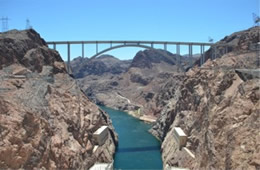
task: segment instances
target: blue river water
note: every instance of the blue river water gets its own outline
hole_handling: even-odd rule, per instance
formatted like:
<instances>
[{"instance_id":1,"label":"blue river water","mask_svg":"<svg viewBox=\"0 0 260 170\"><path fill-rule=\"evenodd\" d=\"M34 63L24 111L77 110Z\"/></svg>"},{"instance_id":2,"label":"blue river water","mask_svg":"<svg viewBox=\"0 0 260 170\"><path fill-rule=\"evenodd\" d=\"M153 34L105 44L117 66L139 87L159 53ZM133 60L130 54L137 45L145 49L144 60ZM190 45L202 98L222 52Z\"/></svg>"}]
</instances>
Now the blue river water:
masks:
<instances>
[{"instance_id":1,"label":"blue river water","mask_svg":"<svg viewBox=\"0 0 260 170\"><path fill-rule=\"evenodd\" d=\"M155 137L151 135L148 131L150 129L151 125L145 123L131 116L124 112L116 110L102 106L99 106L108 113L112 121L114 127L119 136L119 142L117 150L115 154L114 161L114 168L117 169L162 169L162 162L160 150L160 143Z\"/></svg>"}]
</instances>

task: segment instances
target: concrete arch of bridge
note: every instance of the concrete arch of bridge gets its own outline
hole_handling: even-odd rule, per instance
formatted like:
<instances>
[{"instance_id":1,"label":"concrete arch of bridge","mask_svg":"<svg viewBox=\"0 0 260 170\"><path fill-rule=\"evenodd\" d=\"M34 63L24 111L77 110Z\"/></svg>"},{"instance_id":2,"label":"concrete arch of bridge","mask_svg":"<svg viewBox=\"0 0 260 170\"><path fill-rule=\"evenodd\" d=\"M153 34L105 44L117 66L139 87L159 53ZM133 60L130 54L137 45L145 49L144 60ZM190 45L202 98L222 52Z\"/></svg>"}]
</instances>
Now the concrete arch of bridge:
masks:
<instances>
[{"instance_id":1,"label":"concrete arch of bridge","mask_svg":"<svg viewBox=\"0 0 260 170\"><path fill-rule=\"evenodd\" d=\"M99 52L91 57L89 58L92 59L93 59L99 56L100 56L100 55L112 50L125 47L138 47L148 49L154 49L154 48L147 45L137 44L124 44L122 45L117 45L103 50Z\"/></svg>"},{"instance_id":2,"label":"concrete arch of bridge","mask_svg":"<svg viewBox=\"0 0 260 170\"><path fill-rule=\"evenodd\" d=\"M101 51L94 55L95 56L90 57L90 59L94 59L100 55L105 53L106 52L116 49L126 47L138 47L148 49L155 49L154 47L146 45L138 44L122 44L124 45L119 45L111 47ZM184 69L182 65L180 63L180 58L179 58L179 61L177 61L178 59L174 59L175 61L175 62L182 71L184 71ZM159 51L157 51L163 55L168 55L164 53L163 53ZM176 54L179 55L181 54ZM178 57L182 57L180 56Z\"/></svg>"}]
</instances>

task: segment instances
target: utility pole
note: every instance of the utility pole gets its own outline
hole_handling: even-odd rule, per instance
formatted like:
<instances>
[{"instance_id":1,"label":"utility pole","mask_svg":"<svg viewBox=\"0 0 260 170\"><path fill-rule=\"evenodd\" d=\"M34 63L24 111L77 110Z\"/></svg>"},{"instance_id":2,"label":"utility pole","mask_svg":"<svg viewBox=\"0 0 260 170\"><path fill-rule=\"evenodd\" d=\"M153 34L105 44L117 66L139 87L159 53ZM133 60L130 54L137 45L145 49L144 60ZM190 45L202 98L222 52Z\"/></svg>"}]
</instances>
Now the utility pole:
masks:
<instances>
[{"instance_id":1,"label":"utility pole","mask_svg":"<svg viewBox=\"0 0 260 170\"><path fill-rule=\"evenodd\" d=\"M24 29L31 29L32 27L30 24L30 20L28 18L26 21L26 28Z\"/></svg>"},{"instance_id":2,"label":"utility pole","mask_svg":"<svg viewBox=\"0 0 260 170\"><path fill-rule=\"evenodd\" d=\"M8 22L9 18L7 17L3 17L1 18L2 24L2 32L8 31Z\"/></svg>"},{"instance_id":3,"label":"utility pole","mask_svg":"<svg viewBox=\"0 0 260 170\"><path fill-rule=\"evenodd\" d=\"M208 36L208 40L211 44L212 43L214 42L213 38L209 37Z\"/></svg>"},{"instance_id":4,"label":"utility pole","mask_svg":"<svg viewBox=\"0 0 260 170\"><path fill-rule=\"evenodd\" d=\"M253 18L253 19L255 26L258 26L260 22L260 18L257 14L253 13L252 12Z\"/></svg>"}]
</instances>

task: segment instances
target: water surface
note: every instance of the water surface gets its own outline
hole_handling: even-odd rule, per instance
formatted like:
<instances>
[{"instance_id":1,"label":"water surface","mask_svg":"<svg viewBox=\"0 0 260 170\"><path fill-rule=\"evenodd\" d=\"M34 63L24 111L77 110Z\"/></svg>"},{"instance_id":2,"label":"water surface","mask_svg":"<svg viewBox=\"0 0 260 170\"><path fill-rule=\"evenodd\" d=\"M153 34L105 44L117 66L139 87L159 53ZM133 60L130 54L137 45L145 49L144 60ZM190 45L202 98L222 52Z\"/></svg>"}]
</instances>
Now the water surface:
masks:
<instances>
[{"instance_id":1,"label":"water surface","mask_svg":"<svg viewBox=\"0 0 260 170\"><path fill-rule=\"evenodd\" d=\"M116 110L102 106L100 106L103 110L107 112L112 120L112 123L115 129L119 136L119 143L118 148L115 154L114 163L114 168L117 169L162 169L162 163L160 149L160 143L155 137L151 135L148 131L150 129L151 125L145 123L131 116L124 112Z\"/></svg>"}]
</instances>

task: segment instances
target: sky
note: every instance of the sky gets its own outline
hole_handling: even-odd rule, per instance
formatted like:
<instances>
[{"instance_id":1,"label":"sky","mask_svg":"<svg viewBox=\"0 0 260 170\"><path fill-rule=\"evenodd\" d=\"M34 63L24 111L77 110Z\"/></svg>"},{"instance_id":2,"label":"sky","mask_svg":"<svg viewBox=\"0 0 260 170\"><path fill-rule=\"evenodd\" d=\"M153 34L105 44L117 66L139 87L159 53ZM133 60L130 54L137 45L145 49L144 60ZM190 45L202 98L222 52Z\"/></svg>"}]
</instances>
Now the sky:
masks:
<instances>
[{"instance_id":1,"label":"sky","mask_svg":"<svg viewBox=\"0 0 260 170\"><path fill-rule=\"evenodd\" d=\"M31 26L47 41L60 41L105 40L137 40L166 41L203 42L208 42L209 37L213 38L214 42L218 41L231 33L247 29L254 25L252 13L256 13L259 17L260 0L0 0L0 17L7 17L10 19L8 23L8 29L15 29L22 30L26 28L26 20L29 19ZM131 59L140 50L144 50L141 48L128 47L113 50L107 53L121 59ZM81 45L73 45L71 48L71 59L81 55ZM95 45L85 45L85 56L90 57L95 54ZM65 61L67 57L66 46L56 46ZM175 53L175 47L170 45L167 49L171 52ZM181 54L187 53L187 47L181 47ZM109 47L104 45L99 47L100 50ZM194 49L194 53L199 52L199 49ZM155 48L164 48L159 45Z\"/></svg>"}]
</instances>

